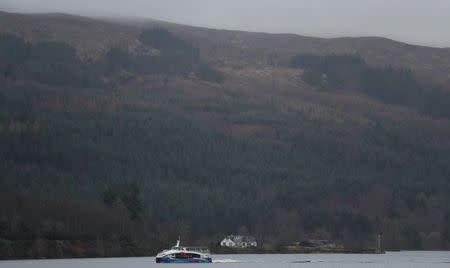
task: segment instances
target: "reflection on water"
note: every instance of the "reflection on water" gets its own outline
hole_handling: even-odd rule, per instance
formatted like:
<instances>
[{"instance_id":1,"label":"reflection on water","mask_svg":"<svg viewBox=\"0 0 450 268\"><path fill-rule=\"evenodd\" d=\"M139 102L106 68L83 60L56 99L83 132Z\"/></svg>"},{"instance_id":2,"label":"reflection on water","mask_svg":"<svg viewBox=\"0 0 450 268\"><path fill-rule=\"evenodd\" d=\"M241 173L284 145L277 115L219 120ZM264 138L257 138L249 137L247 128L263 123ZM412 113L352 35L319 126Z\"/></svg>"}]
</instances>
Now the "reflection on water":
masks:
<instances>
[{"instance_id":1,"label":"reflection on water","mask_svg":"<svg viewBox=\"0 0 450 268\"><path fill-rule=\"evenodd\" d=\"M437 267L450 267L450 252L436 251L405 251L401 252L388 252L382 255L368 254L275 254L271 255L267 254L255 255L213 255L213 264L184 264L190 266L197 265L204 267L218 267L237 268L248 267L252 268L261 267L297 267L326 268L331 267L336 268L340 267L351 268L355 267L380 268L393 268L428 267L432 268ZM156 264L153 257L145 258L112 258L90 259L43 260L7 261L0 261L0 268L56 268L63 267L67 268L84 267L88 268L92 267L103 268L133 268L166 267L182 266L183 264Z\"/></svg>"}]
</instances>

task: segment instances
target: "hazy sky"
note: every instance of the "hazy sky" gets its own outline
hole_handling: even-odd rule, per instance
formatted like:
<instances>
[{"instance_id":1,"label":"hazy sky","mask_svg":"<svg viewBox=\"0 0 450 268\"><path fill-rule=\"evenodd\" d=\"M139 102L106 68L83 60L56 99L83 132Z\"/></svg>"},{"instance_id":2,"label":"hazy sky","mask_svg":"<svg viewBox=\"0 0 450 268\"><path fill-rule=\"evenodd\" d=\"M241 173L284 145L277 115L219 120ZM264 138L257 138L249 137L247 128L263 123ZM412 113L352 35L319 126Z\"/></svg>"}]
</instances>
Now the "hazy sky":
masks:
<instances>
[{"instance_id":1,"label":"hazy sky","mask_svg":"<svg viewBox=\"0 0 450 268\"><path fill-rule=\"evenodd\" d=\"M114 15L152 18L185 24L225 29L235 29L253 31L292 33L326 37L349 36L382 36L412 43L444 47L450 47L450 0L294 0L144 0L0 0L0 10L27 12L63 12L86 15Z\"/></svg>"}]
</instances>

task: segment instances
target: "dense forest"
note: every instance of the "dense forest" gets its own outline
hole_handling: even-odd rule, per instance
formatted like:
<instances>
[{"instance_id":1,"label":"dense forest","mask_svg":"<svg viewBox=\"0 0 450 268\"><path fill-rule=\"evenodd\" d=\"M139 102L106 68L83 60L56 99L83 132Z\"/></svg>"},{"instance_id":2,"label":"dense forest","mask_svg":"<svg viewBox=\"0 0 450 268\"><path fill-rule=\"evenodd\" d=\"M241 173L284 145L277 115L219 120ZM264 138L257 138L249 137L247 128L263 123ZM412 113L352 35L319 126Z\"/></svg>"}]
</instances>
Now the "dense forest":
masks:
<instances>
[{"instance_id":1,"label":"dense forest","mask_svg":"<svg viewBox=\"0 0 450 268\"><path fill-rule=\"evenodd\" d=\"M77 57L75 49L62 42L44 42L33 44L13 35L4 33L0 34L0 71L5 79L13 81L20 80L33 81L56 86L67 86L87 88L103 87L100 77L117 75L124 71L141 74L176 74L187 75L194 73L201 79L220 83L224 78L222 73L216 70L209 64L200 61L199 50L190 43L173 35L165 29L144 30L140 37L142 44L141 53L137 55L132 55L125 49L118 47L109 48L97 61L82 61ZM158 49L157 55L149 55L149 47Z\"/></svg>"},{"instance_id":2,"label":"dense forest","mask_svg":"<svg viewBox=\"0 0 450 268\"><path fill-rule=\"evenodd\" d=\"M144 30L139 38L139 53L132 53L124 48L112 47L96 60L80 60L72 47L62 42L29 43L11 34L0 34L0 201L0 258L63 257L145 255L153 254L181 234L185 241L215 245L226 233L254 234L263 246L314 238L335 240L348 247L373 247L375 234L384 233L385 248L396 249L448 248L450 244L450 175L448 134L432 121L450 117L448 91L430 86L416 79L412 71L370 67L357 55L299 55L292 58L290 68L304 69L301 79L321 91L338 93L343 89L355 91L389 104L415 108L433 119L404 121L368 114L363 124L344 114L337 114L338 120L320 116L327 112L310 106L294 109L271 100L254 102L242 93L225 98L192 98L179 96L169 90L167 84L178 78L195 83L198 79L213 86L227 81L225 74L200 58L200 50L191 43L163 29ZM237 124L254 124L274 130L265 135L243 135L222 131L199 118L197 114L223 117ZM130 90L122 91L114 78L130 73L134 78L164 75L146 96ZM385 193L382 200L365 200L374 193ZM421 219L431 216L433 220L424 224Z\"/></svg>"},{"instance_id":3,"label":"dense forest","mask_svg":"<svg viewBox=\"0 0 450 268\"><path fill-rule=\"evenodd\" d=\"M387 66L383 68L376 68L367 66L364 60L358 56L354 55L327 55L323 56L311 54L302 54L292 57L290 67L304 69L302 78L305 82L324 90L330 90L342 88L351 88L377 98L386 103L398 105L412 106L415 107L425 114L435 116L450 117L450 91L418 81L410 70L404 69L397 70L391 66Z\"/></svg>"}]
</instances>

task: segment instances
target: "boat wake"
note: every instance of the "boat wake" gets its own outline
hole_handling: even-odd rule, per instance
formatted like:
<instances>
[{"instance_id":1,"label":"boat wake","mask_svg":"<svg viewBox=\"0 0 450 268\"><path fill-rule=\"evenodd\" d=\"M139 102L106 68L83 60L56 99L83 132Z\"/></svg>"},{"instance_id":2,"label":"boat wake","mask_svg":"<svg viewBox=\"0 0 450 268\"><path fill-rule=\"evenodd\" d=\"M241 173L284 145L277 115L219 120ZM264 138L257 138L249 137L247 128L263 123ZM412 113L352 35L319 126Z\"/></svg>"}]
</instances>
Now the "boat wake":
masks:
<instances>
[{"instance_id":1,"label":"boat wake","mask_svg":"<svg viewBox=\"0 0 450 268\"><path fill-rule=\"evenodd\" d=\"M241 261L230 259L220 259L218 260L213 260L213 263L236 263L241 262Z\"/></svg>"}]
</instances>

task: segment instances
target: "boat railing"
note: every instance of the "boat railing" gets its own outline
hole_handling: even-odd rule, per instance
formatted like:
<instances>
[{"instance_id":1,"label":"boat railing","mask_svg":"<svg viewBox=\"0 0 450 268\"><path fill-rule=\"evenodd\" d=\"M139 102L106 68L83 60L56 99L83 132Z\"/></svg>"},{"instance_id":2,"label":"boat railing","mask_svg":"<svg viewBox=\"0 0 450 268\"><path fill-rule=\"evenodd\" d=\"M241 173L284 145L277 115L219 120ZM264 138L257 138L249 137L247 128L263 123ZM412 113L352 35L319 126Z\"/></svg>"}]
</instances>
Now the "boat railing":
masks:
<instances>
[{"instance_id":1,"label":"boat railing","mask_svg":"<svg viewBox=\"0 0 450 268\"><path fill-rule=\"evenodd\" d=\"M175 246L171 248L174 250L178 250L193 251L198 252L205 253L209 254L210 252L208 247L189 246L188 246Z\"/></svg>"}]
</instances>

